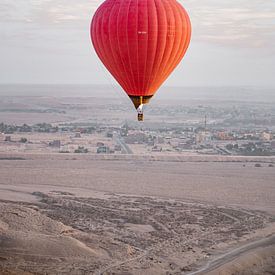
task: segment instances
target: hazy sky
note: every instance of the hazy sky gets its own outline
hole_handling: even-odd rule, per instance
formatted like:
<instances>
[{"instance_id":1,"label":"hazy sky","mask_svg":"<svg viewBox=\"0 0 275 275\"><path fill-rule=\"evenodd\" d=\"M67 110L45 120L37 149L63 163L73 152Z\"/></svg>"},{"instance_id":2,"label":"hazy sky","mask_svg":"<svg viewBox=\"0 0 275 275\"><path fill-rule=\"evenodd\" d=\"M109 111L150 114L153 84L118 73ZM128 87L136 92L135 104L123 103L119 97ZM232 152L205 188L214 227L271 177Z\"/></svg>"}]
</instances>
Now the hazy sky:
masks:
<instances>
[{"instance_id":1,"label":"hazy sky","mask_svg":"<svg viewBox=\"0 0 275 275\"><path fill-rule=\"evenodd\" d=\"M109 84L112 78L101 65L91 46L89 31L90 21L95 10L104 1L94 0L0 0L0 83L54 83L97 84L102 83ZM166 83L168 85L183 86L214 86L227 85L275 86L275 0L180 0L190 15L193 27L193 36L189 50L184 60Z\"/></svg>"}]
</instances>

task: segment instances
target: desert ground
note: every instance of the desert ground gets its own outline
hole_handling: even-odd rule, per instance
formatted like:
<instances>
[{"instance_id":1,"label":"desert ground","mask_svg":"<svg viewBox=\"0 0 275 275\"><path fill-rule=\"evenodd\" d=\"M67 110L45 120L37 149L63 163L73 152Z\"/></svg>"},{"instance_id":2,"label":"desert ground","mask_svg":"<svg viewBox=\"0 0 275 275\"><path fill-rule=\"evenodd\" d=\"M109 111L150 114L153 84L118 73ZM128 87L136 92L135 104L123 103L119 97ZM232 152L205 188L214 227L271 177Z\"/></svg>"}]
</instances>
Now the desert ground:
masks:
<instances>
[{"instance_id":1,"label":"desert ground","mask_svg":"<svg viewBox=\"0 0 275 275\"><path fill-rule=\"evenodd\" d=\"M195 150L178 153L174 151L152 152L144 145L130 144L131 150L124 150L110 154L97 154L97 142L101 142L113 148L118 142L125 146L118 137L108 138L101 128L115 127L119 129L126 123L136 129L180 129L205 127L204 119L207 114L207 127L220 127L222 131L235 129L249 133L274 129L274 90L259 91L248 88L171 88L170 92L160 91L145 111L145 123L136 124L136 112L126 95L109 87L32 85L1 85L0 90L0 123L14 125L48 123L60 127L74 125L81 127L96 127L97 131L77 137L75 132L42 133L35 131L28 132L3 133L0 137L0 274L9 275L54 274L187 274L191 275L236 274L243 275L258 274L262 275L275 274L275 157L249 157L237 155L203 155ZM88 154L73 153L80 145L90 149ZM54 148L48 145L54 140L60 140L62 148ZM28 143L19 142L22 137L27 138ZM7 135L11 140L5 142Z\"/></svg>"},{"instance_id":2,"label":"desert ground","mask_svg":"<svg viewBox=\"0 0 275 275\"><path fill-rule=\"evenodd\" d=\"M270 162L275 162L273 158L247 158L235 159L223 157L182 158L152 159L133 155L122 157L110 156L43 154L20 154L0 154L0 269L2 274L138 274L142 273L147 274L269 274L274 271L275 243L274 239L275 227L274 221L275 207L275 168L269 166ZM261 167L255 168L255 162L261 162Z\"/></svg>"}]
</instances>

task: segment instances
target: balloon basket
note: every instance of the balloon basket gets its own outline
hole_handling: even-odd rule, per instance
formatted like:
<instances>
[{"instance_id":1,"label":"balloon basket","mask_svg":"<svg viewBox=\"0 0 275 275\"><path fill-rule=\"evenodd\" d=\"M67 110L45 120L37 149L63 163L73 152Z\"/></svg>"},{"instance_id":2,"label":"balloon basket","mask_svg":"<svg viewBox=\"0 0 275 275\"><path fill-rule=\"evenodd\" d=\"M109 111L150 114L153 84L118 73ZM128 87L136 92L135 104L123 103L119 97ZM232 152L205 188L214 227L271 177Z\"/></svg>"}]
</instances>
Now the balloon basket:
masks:
<instances>
[{"instance_id":1,"label":"balloon basket","mask_svg":"<svg viewBox=\"0 0 275 275\"><path fill-rule=\"evenodd\" d=\"M144 121L144 115L142 114L138 114L138 121Z\"/></svg>"}]
</instances>

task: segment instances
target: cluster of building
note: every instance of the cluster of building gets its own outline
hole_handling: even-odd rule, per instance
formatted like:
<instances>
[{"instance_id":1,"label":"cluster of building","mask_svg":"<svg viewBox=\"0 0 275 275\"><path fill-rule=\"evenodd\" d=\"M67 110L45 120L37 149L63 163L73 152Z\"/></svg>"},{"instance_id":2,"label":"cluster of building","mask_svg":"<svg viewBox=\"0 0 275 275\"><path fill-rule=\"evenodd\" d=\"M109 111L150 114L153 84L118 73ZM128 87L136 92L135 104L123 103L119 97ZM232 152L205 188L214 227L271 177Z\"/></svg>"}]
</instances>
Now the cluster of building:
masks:
<instances>
[{"instance_id":1,"label":"cluster of building","mask_svg":"<svg viewBox=\"0 0 275 275\"><path fill-rule=\"evenodd\" d=\"M0 145L11 145L16 143L18 148L24 145L24 149L38 147L39 140L33 141L35 133L47 135L48 139L42 139L40 135L37 139L41 138L40 143L40 148L62 153L86 153L109 154L118 154L131 152L136 153L138 147L138 153L155 153L167 152L182 153L186 152L200 154L246 155L275 155L275 133L268 129L262 130L241 129L227 130L221 128L217 129L204 126L205 127L164 127L157 129L149 129L137 130L136 127L129 127L127 123L120 127L114 127L98 125L90 126L69 125L53 126L45 123L29 126L25 124L21 126L13 126L2 124L0 126L0 134L2 131L2 144L0 138Z\"/></svg>"},{"instance_id":2,"label":"cluster of building","mask_svg":"<svg viewBox=\"0 0 275 275\"><path fill-rule=\"evenodd\" d=\"M143 144L150 152L194 152L203 154L244 155L275 155L275 134L270 131L251 131L239 130L229 131L218 129L194 128L179 129L168 129L165 131L157 131L147 130L145 131L129 130L127 135L124 139L126 143L133 146L137 144Z\"/></svg>"}]
</instances>

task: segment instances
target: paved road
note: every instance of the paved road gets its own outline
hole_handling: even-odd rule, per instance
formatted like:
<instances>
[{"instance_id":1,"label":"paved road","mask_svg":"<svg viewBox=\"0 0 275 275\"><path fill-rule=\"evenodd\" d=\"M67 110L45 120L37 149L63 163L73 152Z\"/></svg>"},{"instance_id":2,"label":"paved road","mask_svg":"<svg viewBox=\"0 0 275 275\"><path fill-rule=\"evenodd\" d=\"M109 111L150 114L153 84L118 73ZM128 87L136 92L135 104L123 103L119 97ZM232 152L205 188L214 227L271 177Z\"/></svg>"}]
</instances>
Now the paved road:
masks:
<instances>
[{"instance_id":1,"label":"paved road","mask_svg":"<svg viewBox=\"0 0 275 275\"><path fill-rule=\"evenodd\" d=\"M118 145L120 145L122 149L122 153L127 154L133 154L133 152L130 148L125 142L123 138L122 138L119 134L115 136L116 141Z\"/></svg>"},{"instance_id":2,"label":"paved road","mask_svg":"<svg viewBox=\"0 0 275 275\"><path fill-rule=\"evenodd\" d=\"M232 250L220 256L215 258L211 261L207 263L207 265L196 271L189 273L186 274L188 275L204 275L208 272L214 271L218 268L225 264L229 263L240 256L248 252L257 248L267 247L273 245L275 245L275 235L271 235L273 236L269 237L259 240L253 242L242 246Z\"/></svg>"}]
</instances>

